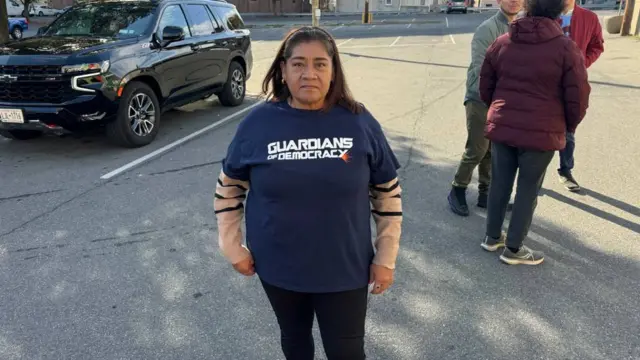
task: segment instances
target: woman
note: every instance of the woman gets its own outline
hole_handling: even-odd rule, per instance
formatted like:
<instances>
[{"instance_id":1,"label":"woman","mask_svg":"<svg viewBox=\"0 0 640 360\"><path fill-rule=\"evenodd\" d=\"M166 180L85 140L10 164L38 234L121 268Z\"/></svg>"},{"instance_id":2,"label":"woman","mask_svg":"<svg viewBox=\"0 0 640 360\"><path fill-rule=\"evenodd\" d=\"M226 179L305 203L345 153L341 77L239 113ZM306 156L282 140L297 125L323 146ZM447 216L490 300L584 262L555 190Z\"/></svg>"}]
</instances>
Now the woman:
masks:
<instances>
[{"instance_id":1,"label":"woman","mask_svg":"<svg viewBox=\"0 0 640 360\"><path fill-rule=\"evenodd\" d=\"M492 143L492 179L489 194L486 235L481 245L485 250L492 251L505 247L500 258L504 263L536 265L544 262L543 252L532 250L523 244L531 223L546 170L555 152L565 147L565 133L574 131L585 115L590 91L585 64L579 49L573 41L564 35L557 20L564 7L564 0L527 0L526 15L510 24L509 32L501 36L489 47L481 70L480 89L482 99L489 107L485 135ZM518 173L516 194L508 233L502 234L502 227L516 173Z\"/></svg>"},{"instance_id":2,"label":"woman","mask_svg":"<svg viewBox=\"0 0 640 360\"><path fill-rule=\"evenodd\" d=\"M303 27L289 33L283 42L263 82L263 92L271 99L252 111L241 123L229 147L218 181L214 203L218 224L220 249L237 271L249 277L257 272L280 326L282 349L287 359L304 360L315 358L311 324L316 314L327 359L364 359L364 328L368 293L381 294L392 284L401 231L402 209L397 171L399 164L384 135L379 123L349 94L335 40L325 31L316 27ZM242 245L241 224L245 194L251 186L246 202L247 247ZM375 250L371 240L370 219L372 211L377 227Z\"/></svg>"}]
</instances>

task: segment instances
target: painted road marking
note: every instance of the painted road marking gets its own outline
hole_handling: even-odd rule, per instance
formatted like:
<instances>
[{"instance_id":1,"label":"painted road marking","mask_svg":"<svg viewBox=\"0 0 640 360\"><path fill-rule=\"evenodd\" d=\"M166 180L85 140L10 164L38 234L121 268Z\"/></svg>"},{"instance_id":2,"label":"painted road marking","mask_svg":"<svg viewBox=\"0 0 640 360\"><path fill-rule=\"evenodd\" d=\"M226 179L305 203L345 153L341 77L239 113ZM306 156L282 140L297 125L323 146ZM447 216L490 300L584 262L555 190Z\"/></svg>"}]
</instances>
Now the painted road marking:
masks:
<instances>
[{"instance_id":1,"label":"painted road marking","mask_svg":"<svg viewBox=\"0 0 640 360\"><path fill-rule=\"evenodd\" d=\"M400 40L401 36L398 36L393 43L388 46L391 47L393 46Z\"/></svg>"},{"instance_id":2,"label":"painted road marking","mask_svg":"<svg viewBox=\"0 0 640 360\"><path fill-rule=\"evenodd\" d=\"M454 38L452 34L449 34L450 39L453 44L455 45L456 43Z\"/></svg>"},{"instance_id":3,"label":"painted road marking","mask_svg":"<svg viewBox=\"0 0 640 360\"><path fill-rule=\"evenodd\" d=\"M332 31L335 31L340 29L345 26L343 25L339 25L341 26L338 26L332 29Z\"/></svg>"},{"instance_id":4,"label":"painted road marking","mask_svg":"<svg viewBox=\"0 0 640 360\"><path fill-rule=\"evenodd\" d=\"M259 101L231 114L224 118L208 126L158 149L150 153L124 165L108 173L101 176L100 179L105 180L110 179L127 171L148 161L173 149L205 133L221 126L229 122L238 116L254 108L263 103L263 101Z\"/></svg>"},{"instance_id":5,"label":"painted road marking","mask_svg":"<svg viewBox=\"0 0 640 360\"><path fill-rule=\"evenodd\" d=\"M445 17L446 28L449 28L449 24L448 19L449 18Z\"/></svg>"},{"instance_id":6,"label":"painted road marking","mask_svg":"<svg viewBox=\"0 0 640 360\"><path fill-rule=\"evenodd\" d=\"M337 43L337 47L341 47L340 46L348 43L354 39L352 38L349 39L344 41L338 44Z\"/></svg>"}]
</instances>

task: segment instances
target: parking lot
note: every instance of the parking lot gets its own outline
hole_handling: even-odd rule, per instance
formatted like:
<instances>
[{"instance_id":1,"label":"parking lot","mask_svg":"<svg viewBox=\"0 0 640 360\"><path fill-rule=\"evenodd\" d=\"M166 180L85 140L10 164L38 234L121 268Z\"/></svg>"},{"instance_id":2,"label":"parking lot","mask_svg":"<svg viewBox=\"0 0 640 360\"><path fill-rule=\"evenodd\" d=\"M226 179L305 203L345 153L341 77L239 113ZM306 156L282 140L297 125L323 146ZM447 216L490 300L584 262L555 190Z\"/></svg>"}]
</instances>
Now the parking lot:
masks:
<instances>
[{"instance_id":1,"label":"parking lot","mask_svg":"<svg viewBox=\"0 0 640 360\"><path fill-rule=\"evenodd\" d=\"M396 282L388 294L370 298L367 349L370 359L625 359L640 359L640 296L640 192L634 181L640 174L635 154L640 153L637 131L640 92L639 47L633 40L607 37L605 55L589 70L593 89L589 113L577 134L576 177L585 190L578 195L565 192L554 174L557 156L550 167L528 244L546 252L547 259L541 267L507 267L478 247L484 232L484 213L475 207L470 218L460 218L449 211L446 197L466 136L463 101L472 32L489 13L460 15L433 14L412 18L401 24L333 24L326 26L336 37L352 92L380 120L403 166L401 175L404 191L404 227ZM262 79L288 26L252 28L254 67L247 89L252 94L240 108L222 108L214 97L165 114L157 140L147 147L131 150L111 146L100 136L45 138L24 142L0 139L0 288L0 359L281 359L277 324L257 279L238 276L217 252L216 224L212 209L213 191L222 159L239 119L257 102ZM468 198L475 202L474 188Z\"/></svg>"}]
</instances>

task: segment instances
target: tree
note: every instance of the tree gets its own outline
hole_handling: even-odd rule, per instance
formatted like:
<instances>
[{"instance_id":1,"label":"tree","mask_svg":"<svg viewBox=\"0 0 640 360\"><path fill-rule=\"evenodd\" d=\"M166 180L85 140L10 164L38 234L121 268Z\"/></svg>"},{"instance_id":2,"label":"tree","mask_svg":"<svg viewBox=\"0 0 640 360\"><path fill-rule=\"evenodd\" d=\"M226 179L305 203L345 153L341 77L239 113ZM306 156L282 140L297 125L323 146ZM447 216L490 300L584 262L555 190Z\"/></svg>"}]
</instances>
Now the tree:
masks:
<instances>
[{"instance_id":1,"label":"tree","mask_svg":"<svg viewBox=\"0 0 640 360\"><path fill-rule=\"evenodd\" d=\"M9 32L8 17L8 13L6 5L6 1L2 0L0 0L0 44L2 44L8 41L9 41Z\"/></svg>"},{"instance_id":2,"label":"tree","mask_svg":"<svg viewBox=\"0 0 640 360\"><path fill-rule=\"evenodd\" d=\"M29 5L31 4L31 0L16 0L19 2L23 4L24 5L23 16L28 19L29 17Z\"/></svg>"}]
</instances>

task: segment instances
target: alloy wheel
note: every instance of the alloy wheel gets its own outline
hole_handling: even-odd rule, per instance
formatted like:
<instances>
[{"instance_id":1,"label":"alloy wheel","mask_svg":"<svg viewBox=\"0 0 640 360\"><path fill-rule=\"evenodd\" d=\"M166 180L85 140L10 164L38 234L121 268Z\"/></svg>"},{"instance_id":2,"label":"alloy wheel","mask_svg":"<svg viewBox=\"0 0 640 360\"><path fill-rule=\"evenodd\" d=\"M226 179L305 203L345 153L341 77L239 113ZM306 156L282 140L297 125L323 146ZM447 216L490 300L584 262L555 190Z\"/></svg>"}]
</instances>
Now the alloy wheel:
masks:
<instances>
[{"instance_id":1,"label":"alloy wheel","mask_svg":"<svg viewBox=\"0 0 640 360\"><path fill-rule=\"evenodd\" d=\"M142 137L150 134L153 130L156 118L155 107L150 97L147 94L139 93L134 95L129 104L128 115L132 131L137 135Z\"/></svg>"},{"instance_id":2,"label":"alloy wheel","mask_svg":"<svg viewBox=\"0 0 640 360\"><path fill-rule=\"evenodd\" d=\"M235 99L240 99L242 96L244 92L244 78L242 73L239 69L235 69L232 74L231 82L231 86L232 94Z\"/></svg>"}]
</instances>

